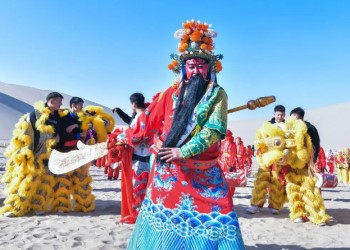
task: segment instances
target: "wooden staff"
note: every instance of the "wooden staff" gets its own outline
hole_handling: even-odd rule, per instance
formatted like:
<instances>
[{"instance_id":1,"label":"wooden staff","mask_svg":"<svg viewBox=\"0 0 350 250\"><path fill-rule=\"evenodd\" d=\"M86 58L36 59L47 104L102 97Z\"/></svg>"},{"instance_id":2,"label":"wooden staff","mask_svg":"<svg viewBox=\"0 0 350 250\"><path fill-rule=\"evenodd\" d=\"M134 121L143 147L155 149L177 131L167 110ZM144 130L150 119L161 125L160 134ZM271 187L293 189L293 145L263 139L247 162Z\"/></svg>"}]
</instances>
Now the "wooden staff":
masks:
<instances>
[{"instance_id":1,"label":"wooden staff","mask_svg":"<svg viewBox=\"0 0 350 250\"><path fill-rule=\"evenodd\" d=\"M230 113L236 112L245 109L253 110L256 109L258 107L263 107L276 101L276 100L275 96L268 96L264 97L261 97L255 100L252 100L248 101L246 105L239 106L231 109L228 109L227 112Z\"/></svg>"}]
</instances>

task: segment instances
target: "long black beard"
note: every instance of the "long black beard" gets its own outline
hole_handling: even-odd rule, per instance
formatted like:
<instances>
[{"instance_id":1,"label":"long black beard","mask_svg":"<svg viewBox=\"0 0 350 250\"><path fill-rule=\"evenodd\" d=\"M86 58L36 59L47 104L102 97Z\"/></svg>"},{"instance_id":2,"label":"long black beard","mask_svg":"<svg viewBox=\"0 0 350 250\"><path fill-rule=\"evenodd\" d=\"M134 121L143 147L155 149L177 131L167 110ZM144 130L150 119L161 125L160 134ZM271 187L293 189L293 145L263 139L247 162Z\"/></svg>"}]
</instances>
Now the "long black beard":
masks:
<instances>
[{"instance_id":1,"label":"long black beard","mask_svg":"<svg viewBox=\"0 0 350 250\"><path fill-rule=\"evenodd\" d=\"M205 81L201 74L197 74L190 79L187 84L183 82L180 91L178 99L179 104L176 108L174 112L173 122L171 128L163 145L163 147L175 147L184 133L189 120L192 116L194 110L196 106L201 99L204 95L209 81Z\"/></svg>"}]
</instances>

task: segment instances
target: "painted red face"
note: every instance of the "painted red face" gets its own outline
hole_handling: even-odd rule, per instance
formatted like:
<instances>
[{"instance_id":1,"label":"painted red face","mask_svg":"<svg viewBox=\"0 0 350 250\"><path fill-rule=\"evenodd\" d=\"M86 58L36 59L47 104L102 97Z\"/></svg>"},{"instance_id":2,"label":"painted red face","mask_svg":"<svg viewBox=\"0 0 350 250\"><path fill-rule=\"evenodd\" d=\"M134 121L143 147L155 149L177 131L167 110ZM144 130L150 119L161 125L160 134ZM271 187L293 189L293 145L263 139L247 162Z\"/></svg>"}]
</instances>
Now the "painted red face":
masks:
<instances>
[{"instance_id":1,"label":"painted red face","mask_svg":"<svg viewBox=\"0 0 350 250\"><path fill-rule=\"evenodd\" d=\"M191 58L193 59L188 59L185 64L186 73L187 79L189 79L193 76L197 74L201 74L205 80L207 78L209 66L209 65L204 59L200 58Z\"/></svg>"}]
</instances>

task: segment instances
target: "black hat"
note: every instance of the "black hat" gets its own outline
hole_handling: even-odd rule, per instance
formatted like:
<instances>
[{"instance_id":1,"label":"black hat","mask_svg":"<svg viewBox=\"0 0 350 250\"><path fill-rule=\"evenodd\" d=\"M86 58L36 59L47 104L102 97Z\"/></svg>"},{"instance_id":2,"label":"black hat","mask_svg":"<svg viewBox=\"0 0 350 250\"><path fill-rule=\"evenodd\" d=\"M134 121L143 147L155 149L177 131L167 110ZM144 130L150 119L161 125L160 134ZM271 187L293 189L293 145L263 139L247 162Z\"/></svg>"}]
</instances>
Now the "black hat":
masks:
<instances>
[{"instance_id":1,"label":"black hat","mask_svg":"<svg viewBox=\"0 0 350 250\"><path fill-rule=\"evenodd\" d=\"M56 92L52 92L48 94L46 98L46 101L49 101L50 99L59 97L63 99L63 97L60 93Z\"/></svg>"}]
</instances>

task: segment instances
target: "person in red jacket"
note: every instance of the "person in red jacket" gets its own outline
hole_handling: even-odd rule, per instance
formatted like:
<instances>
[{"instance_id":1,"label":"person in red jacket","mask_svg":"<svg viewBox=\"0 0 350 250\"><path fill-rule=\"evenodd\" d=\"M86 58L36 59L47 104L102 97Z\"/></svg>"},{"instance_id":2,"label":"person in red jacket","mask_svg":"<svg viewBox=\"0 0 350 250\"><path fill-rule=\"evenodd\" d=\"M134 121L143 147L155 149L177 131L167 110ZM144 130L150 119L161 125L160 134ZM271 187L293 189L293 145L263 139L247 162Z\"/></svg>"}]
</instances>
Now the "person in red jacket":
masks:
<instances>
[{"instance_id":1,"label":"person in red jacket","mask_svg":"<svg viewBox=\"0 0 350 250\"><path fill-rule=\"evenodd\" d=\"M226 135L224 140L222 140L220 151L219 162L224 172L231 172L235 170L235 166L237 154L236 144L235 143L233 135L232 137L232 132L229 130L227 130Z\"/></svg>"},{"instance_id":2,"label":"person in red jacket","mask_svg":"<svg viewBox=\"0 0 350 250\"><path fill-rule=\"evenodd\" d=\"M326 158L324 150L321 146L319 152L316 163L318 173L319 172L325 172L326 168Z\"/></svg>"},{"instance_id":3,"label":"person in red jacket","mask_svg":"<svg viewBox=\"0 0 350 250\"><path fill-rule=\"evenodd\" d=\"M246 155L246 150L242 140L240 137L237 137L235 141L236 143L237 152L236 165L236 170L243 170L245 166L244 167L245 163Z\"/></svg>"},{"instance_id":4,"label":"person in red jacket","mask_svg":"<svg viewBox=\"0 0 350 250\"><path fill-rule=\"evenodd\" d=\"M333 151L331 149L327 149L326 156L326 164L328 168L329 173L333 174L334 172L335 161L335 157Z\"/></svg>"},{"instance_id":5,"label":"person in red jacket","mask_svg":"<svg viewBox=\"0 0 350 250\"><path fill-rule=\"evenodd\" d=\"M245 159L247 171L247 175L248 177L251 173L252 167L252 163L253 151L250 144L246 148L246 161Z\"/></svg>"},{"instance_id":6,"label":"person in red jacket","mask_svg":"<svg viewBox=\"0 0 350 250\"><path fill-rule=\"evenodd\" d=\"M234 139L230 130L227 130L226 133L225 139L221 141L220 153L218 163L224 172L226 179L227 177L226 173L235 172L236 166L236 158L237 152L236 145ZM229 184L229 182L228 182L232 196L233 196L235 191L235 187Z\"/></svg>"}]
</instances>

